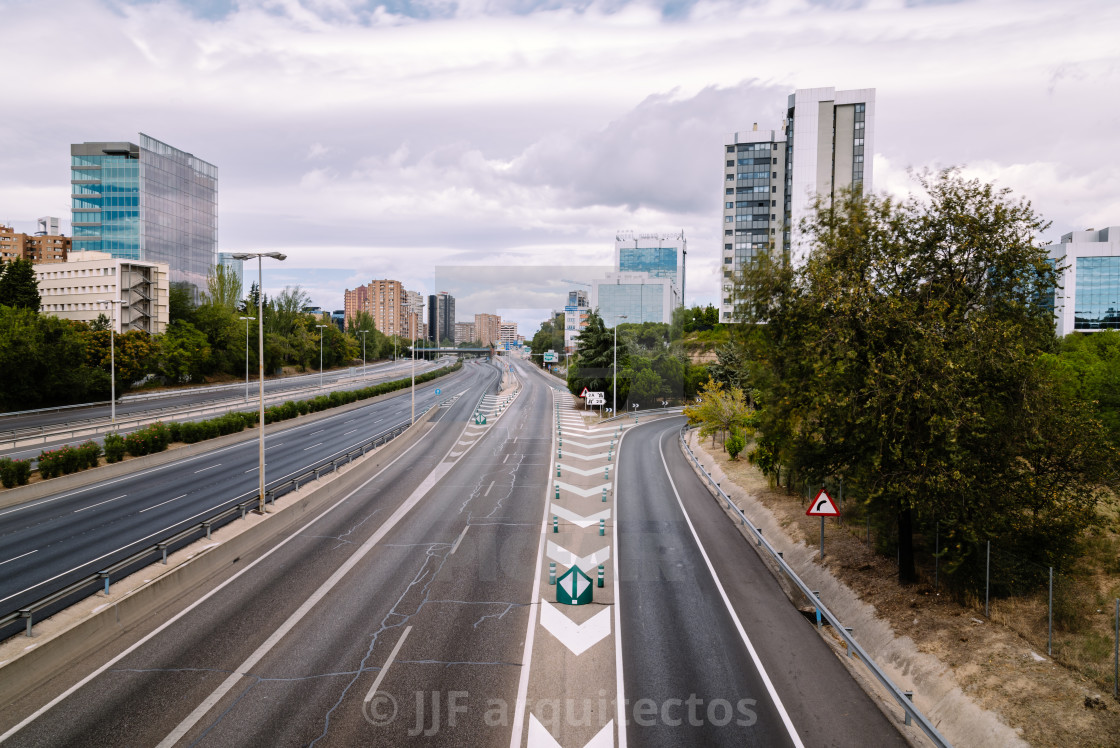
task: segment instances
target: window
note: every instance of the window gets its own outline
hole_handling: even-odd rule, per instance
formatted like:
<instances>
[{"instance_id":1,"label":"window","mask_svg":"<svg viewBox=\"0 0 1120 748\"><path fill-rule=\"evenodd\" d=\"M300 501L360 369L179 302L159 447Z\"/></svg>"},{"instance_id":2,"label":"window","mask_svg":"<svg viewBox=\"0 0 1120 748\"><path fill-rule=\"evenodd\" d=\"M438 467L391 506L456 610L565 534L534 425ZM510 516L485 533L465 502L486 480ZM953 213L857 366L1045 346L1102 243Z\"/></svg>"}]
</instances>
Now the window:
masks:
<instances>
[{"instance_id":1,"label":"window","mask_svg":"<svg viewBox=\"0 0 1120 748\"><path fill-rule=\"evenodd\" d=\"M734 181L735 179L735 175L730 173L726 175L726 180L729 181Z\"/></svg>"},{"instance_id":2,"label":"window","mask_svg":"<svg viewBox=\"0 0 1120 748\"><path fill-rule=\"evenodd\" d=\"M726 202L725 205L725 209L731 209L735 207L735 206L734 202Z\"/></svg>"},{"instance_id":3,"label":"window","mask_svg":"<svg viewBox=\"0 0 1120 748\"><path fill-rule=\"evenodd\" d=\"M726 166L729 167L734 167L736 163L732 160L727 160L726 162Z\"/></svg>"},{"instance_id":4,"label":"window","mask_svg":"<svg viewBox=\"0 0 1120 748\"><path fill-rule=\"evenodd\" d=\"M726 147L727 153L733 153L736 151L735 150L734 146L729 145Z\"/></svg>"},{"instance_id":5,"label":"window","mask_svg":"<svg viewBox=\"0 0 1120 748\"><path fill-rule=\"evenodd\" d=\"M772 164L776 165L777 161L776 157L774 158L772 158Z\"/></svg>"},{"instance_id":6,"label":"window","mask_svg":"<svg viewBox=\"0 0 1120 748\"><path fill-rule=\"evenodd\" d=\"M728 256L724 258L724 264L731 264L732 262L732 257ZM725 248L730 248L730 246L725 244Z\"/></svg>"}]
</instances>

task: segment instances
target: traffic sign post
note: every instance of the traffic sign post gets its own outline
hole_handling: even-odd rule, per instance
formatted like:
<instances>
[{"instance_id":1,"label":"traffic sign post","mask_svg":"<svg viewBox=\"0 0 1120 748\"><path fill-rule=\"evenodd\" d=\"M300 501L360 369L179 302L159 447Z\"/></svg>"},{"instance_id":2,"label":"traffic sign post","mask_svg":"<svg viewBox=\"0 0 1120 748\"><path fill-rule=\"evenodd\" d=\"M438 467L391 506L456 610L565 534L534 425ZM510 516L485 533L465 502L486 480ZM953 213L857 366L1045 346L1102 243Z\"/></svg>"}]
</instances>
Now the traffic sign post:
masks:
<instances>
[{"instance_id":1,"label":"traffic sign post","mask_svg":"<svg viewBox=\"0 0 1120 748\"><path fill-rule=\"evenodd\" d=\"M591 603L593 599L593 585L591 579L576 566L572 566L568 571L558 578L556 583L557 593L556 601L561 604L572 605L582 605Z\"/></svg>"},{"instance_id":2,"label":"traffic sign post","mask_svg":"<svg viewBox=\"0 0 1120 748\"><path fill-rule=\"evenodd\" d=\"M836 517L840 516L840 512L838 508L826 491L821 489L816 496L806 513L807 516L816 516L820 517L820 559L823 560L824 553L823 549L824 539L824 521L825 517Z\"/></svg>"}]
</instances>

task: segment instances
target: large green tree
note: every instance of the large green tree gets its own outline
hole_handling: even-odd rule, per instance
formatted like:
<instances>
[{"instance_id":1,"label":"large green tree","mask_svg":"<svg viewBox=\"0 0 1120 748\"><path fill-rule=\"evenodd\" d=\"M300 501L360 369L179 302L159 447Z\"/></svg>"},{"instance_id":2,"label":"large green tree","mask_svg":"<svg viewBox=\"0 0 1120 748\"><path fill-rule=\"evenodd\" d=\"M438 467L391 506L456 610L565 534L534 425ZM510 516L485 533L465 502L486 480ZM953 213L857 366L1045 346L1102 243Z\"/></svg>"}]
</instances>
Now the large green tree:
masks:
<instances>
[{"instance_id":1,"label":"large green tree","mask_svg":"<svg viewBox=\"0 0 1120 748\"><path fill-rule=\"evenodd\" d=\"M40 308L40 296L38 288L38 282L32 263L25 259L17 259L11 262L0 264L0 305L8 306L37 312Z\"/></svg>"},{"instance_id":2,"label":"large green tree","mask_svg":"<svg viewBox=\"0 0 1120 748\"><path fill-rule=\"evenodd\" d=\"M753 383L762 392L761 442L806 484L841 475L879 521L896 529L901 583L915 580L914 534L939 522L950 547L950 566L966 565L979 540L998 537L1052 563L1070 552L1069 529L1091 516L1095 488L1108 467L1098 425L1078 403L1066 397L1039 361L1055 344L1051 311L1039 301L1052 291L1057 275L1037 237L1046 226L1029 204L991 186L947 170L917 179L924 194L899 201L874 195L847 194L831 205L820 203L801 227L810 251L804 265L794 269L780 257L763 255L742 274L738 312L751 327L748 341Z\"/></svg>"}]
</instances>

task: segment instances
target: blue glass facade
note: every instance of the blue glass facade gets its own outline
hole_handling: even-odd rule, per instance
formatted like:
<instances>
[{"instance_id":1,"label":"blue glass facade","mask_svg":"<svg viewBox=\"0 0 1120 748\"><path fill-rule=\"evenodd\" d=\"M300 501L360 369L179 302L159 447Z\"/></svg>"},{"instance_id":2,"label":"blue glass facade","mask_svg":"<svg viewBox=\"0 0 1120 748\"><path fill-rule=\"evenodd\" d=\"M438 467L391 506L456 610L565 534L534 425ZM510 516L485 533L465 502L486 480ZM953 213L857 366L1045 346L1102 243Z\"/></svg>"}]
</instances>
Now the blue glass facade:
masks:
<instances>
[{"instance_id":1,"label":"blue glass facade","mask_svg":"<svg viewBox=\"0 0 1120 748\"><path fill-rule=\"evenodd\" d=\"M678 253L676 247L619 247L619 265L618 270L622 272L644 272L655 278L666 278L679 285L677 258Z\"/></svg>"},{"instance_id":2,"label":"blue glass facade","mask_svg":"<svg viewBox=\"0 0 1120 748\"><path fill-rule=\"evenodd\" d=\"M71 145L73 251L90 250L107 252L118 258L167 263L170 282L193 286L196 292L206 287L206 278L217 261L218 197L218 170L215 166L141 133L139 143L87 143Z\"/></svg>"},{"instance_id":3,"label":"blue glass facade","mask_svg":"<svg viewBox=\"0 0 1120 748\"><path fill-rule=\"evenodd\" d=\"M1075 259L1074 330L1120 329L1120 256L1082 256Z\"/></svg>"}]
</instances>

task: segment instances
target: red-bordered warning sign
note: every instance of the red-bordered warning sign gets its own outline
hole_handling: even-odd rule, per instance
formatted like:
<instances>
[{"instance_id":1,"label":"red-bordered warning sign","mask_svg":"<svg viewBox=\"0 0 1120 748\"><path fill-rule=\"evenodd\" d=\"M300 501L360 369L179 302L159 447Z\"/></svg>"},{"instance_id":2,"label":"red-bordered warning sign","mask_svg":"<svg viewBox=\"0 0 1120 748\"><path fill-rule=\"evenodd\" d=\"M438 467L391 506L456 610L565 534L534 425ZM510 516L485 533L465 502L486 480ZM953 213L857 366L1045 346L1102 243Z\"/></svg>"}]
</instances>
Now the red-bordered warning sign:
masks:
<instances>
[{"instance_id":1,"label":"red-bordered warning sign","mask_svg":"<svg viewBox=\"0 0 1120 748\"><path fill-rule=\"evenodd\" d=\"M581 393L579 397L584 398L588 395L588 389L586 386Z\"/></svg>"},{"instance_id":2,"label":"red-bordered warning sign","mask_svg":"<svg viewBox=\"0 0 1120 748\"><path fill-rule=\"evenodd\" d=\"M807 516L833 517L840 516L840 511L830 496L822 488L816 496L806 513Z\"/></svg>"}]
</instances>

